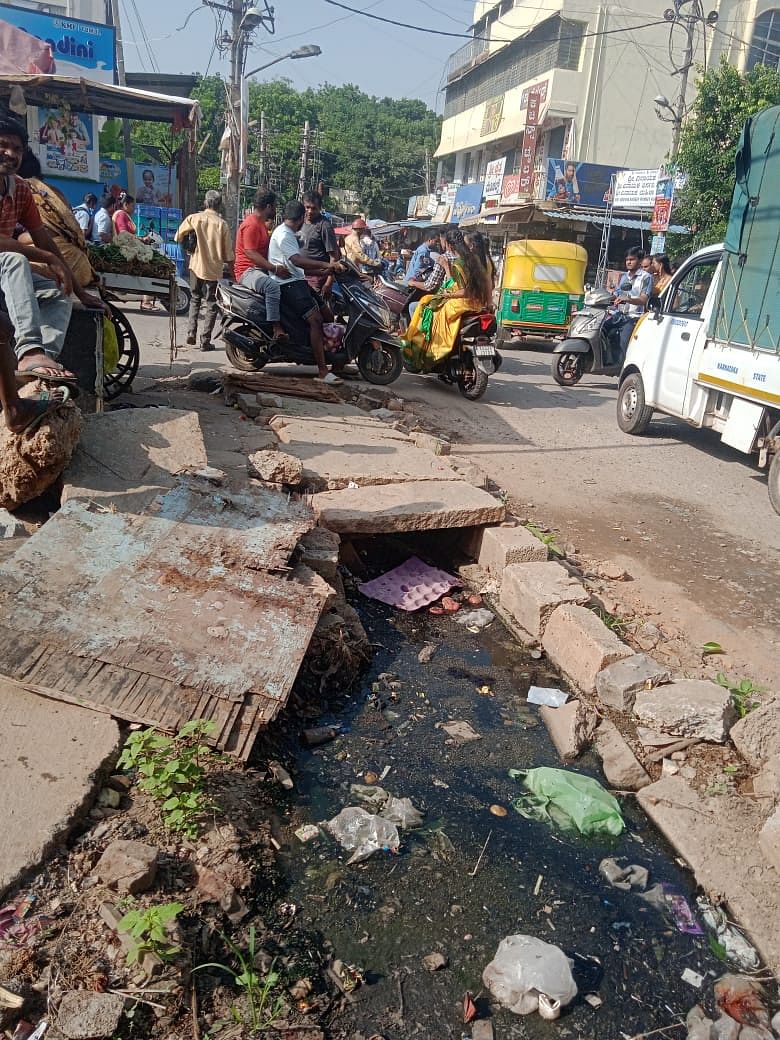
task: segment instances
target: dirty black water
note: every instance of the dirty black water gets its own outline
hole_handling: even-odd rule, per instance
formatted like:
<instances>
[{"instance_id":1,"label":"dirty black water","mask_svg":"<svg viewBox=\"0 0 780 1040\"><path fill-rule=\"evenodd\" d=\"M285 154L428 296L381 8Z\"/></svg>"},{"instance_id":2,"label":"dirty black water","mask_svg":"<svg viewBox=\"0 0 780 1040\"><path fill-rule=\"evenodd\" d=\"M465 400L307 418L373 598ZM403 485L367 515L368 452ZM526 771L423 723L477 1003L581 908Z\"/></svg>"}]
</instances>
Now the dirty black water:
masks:
<instances>
[{"instance_id":1,"label":"dirty black water","mask_svg":"<svg viewBox=\"0 0 780 1040\"><path fill-rule=\"evenodd\" d=\"M619 838L592 840L521 817L509 804L521 791L508 769L561 764L535 708L525 700L529 684L560 684L545 662L532 660L497 621L476 635L446 618L404 614L356 596L355 602L377 653L350 710L320 721L342 725L342 735L330 745L300 753L295 792L286 808L281 866L287 877L287 897L299 907L298 923L332 943L335 956L365 972L366 981L333 1028L333 1037L378 1033L389 1040L418 1036L434 1040L471 1035L460 1010L465 991L475 994L481 1017L492 1014L496 1037L629 1039L679 1022L696 1002L707 998L712 979L727 970L710 952L706 938L680 934L672 923L635 895L614 890L597 874L600 860L610 855L649 867L652 881L675 884L693 903L695 885L630 796L620 798L627 829ZM503 936L524 932L558 945L574 958L580 994L557 1023L490 1007L481 976ZM403 832L398 855L381 852L362 864L346 866L347 854L327 835L302 845L292 832L302 824L325 821L356 801L349 788L368 772L379 774L390 768L381 786L397 797L409 797L426 815L423 829ZM457 746L439 726L451 720L468 721L481 739ZM435 950L446 954L450 966L432 975L421 959ZM686 968L712 975L699 991L680 978ZM573 768L603 781L597 759L585 756ZM440 644L430 663L420 664L417 655L427 641ZM596 993L604 1003L595 1010L583 998ZM508 808L505 818L490 814L491 804ZM394 689L377 677L385 672L396 676ZM674 1027L664 1036L684 1037L686 1030Z\"/></svg>"}]
</instances>

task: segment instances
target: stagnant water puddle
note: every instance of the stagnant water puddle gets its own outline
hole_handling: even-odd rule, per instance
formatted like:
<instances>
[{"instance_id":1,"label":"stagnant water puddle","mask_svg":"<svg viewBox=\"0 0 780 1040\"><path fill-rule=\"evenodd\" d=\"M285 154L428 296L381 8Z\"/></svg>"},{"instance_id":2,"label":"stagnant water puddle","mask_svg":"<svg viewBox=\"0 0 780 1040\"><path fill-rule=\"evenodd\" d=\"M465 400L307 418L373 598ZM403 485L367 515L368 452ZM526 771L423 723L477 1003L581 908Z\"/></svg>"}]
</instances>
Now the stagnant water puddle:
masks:
<instances>
[{"instance_id":1,"label":"stagnant water puddle","mask_svg":"<svg viewBox=\"0 0 780 1040\"><path fill-rule=\"evenodd\" d=\"M283 818L285 844L280 862L289 886L286 897L298 906L298 924L330 941L338 958L361 969L366 977L333 1034L348 1037L355 1031L392 1038L458 1038L471 1035L460 1010L465 991L482 992L482 972L503 937L520 932L538 936L576 956L579 996L557 1023L500 1010L494 1016L495 1037L576 1037L620 1040L678 1022L710 989L697 990L680 978L686 968L719 976L727 969L710 952L706 938L686 935L638 896L613 889L598 875L601 858L614 855L650 868L651 882L672 882L693 902L695 886L630 796L620 799L627 827L621 838L595 841L524 819L509 806L522 788L507 775L510 768L561 764L535 708L525 700L529 684L558 685L545 661L531 660L498 622L475 635L447 618L403 614L360 597L354 601L377 652L361 689L346 713L320 720L342 726L342 736L324 747L300 753L295 786ZM349 789L369 772L380 774L390 767L381 785L397 797L409 797L425 814L425 828L403 832L399 854L378 853L362 864L345 866L348 857L329 836L302 845L292 832L302 824L327 820L355 801ZM437 724L465 720L481 735L479 740L457 746ZM432 975L422 964L423 957L435 951L445 953L450 966ZM573 768L603 780L597 759L586 755ZM441 644L430 663L420 664L417 656L426 641ZM582 998L597 993L604 1004L594 1009ZM490 814L491 804L509 808L505 818ZM477 1002L481 1013L489 1014L488 993ZM664 1035L685 1036L680 1028ZM392 672L398 680L377 679Z\"/></svg>"}]
</instances>

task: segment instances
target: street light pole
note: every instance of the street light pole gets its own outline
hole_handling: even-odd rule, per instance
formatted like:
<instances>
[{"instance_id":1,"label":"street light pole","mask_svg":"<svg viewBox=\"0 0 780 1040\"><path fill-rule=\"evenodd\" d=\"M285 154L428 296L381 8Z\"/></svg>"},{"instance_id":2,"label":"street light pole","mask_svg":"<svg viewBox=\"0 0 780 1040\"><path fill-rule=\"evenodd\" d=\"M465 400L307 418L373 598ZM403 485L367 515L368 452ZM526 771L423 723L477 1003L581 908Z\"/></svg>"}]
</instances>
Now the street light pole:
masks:
<instances>
[{"instance_id":1,"label":"street light pole","mask_svg":"<svg viewBox=\"0 0 780 1040\"><path fill-rule=\"evenodd\" d=\"M243 76L244 37L242 32L243 0L230 0L232 24L231 35L229 103L229 128L233 145L233 165L229 169L225 206L227 221L234 233L238 227L240 211L241 151L240 145L241 133L241 87Z\"/></svg>"}]
</instances>

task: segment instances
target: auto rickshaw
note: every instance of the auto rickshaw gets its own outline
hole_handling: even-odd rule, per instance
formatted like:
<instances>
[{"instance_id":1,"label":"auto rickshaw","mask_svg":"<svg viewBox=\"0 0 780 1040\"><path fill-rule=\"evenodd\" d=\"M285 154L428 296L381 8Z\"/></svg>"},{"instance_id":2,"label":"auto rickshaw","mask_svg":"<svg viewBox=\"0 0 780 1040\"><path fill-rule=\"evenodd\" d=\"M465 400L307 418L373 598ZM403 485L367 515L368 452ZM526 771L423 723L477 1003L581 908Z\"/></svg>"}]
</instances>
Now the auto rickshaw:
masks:
<instances>
[{"instance_id":1,"label":"auto rickshaw","mask_svg":"<svg viewBox=\"0 0 780 1040\"><path fill-rule=\"evenodd\" d=\"M584 303L584 281L588 257L585 248L575 243L544 240L524 240L509 243L506 250L499 303L496 316L499 327L497 338L498 345L511 345L511 340L521 341L527 337L535 338L556 339L566 334L571 317Z\"/></svg>"}]
</instances>

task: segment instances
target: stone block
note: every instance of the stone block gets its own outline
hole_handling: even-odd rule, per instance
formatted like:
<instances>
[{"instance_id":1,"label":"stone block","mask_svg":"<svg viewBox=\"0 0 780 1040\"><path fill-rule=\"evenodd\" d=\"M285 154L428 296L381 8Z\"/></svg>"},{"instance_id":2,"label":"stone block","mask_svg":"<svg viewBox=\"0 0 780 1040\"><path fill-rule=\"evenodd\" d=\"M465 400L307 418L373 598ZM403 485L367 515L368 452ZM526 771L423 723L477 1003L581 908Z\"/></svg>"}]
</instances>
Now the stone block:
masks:
<instances>
[{"instance_id":1,"label":"stone block","mask_svg":"<svg viewBox=\"0 0 780 1040\"><path fill-rule=\"evenodd\" d=\"M585 692L594 693L596 676L607 666L632 655L633 651L605 626L595 613L579 605L565 604L554 611L547 625L542 642L543 648L552 662L559 668Z\"/></svg>"},{"instance_id":2,"label":"stone block","mask_svg":"<svg viewBox=\"0 0 780 1040\"><path fill-rule=\"evenodd\" d=\"M541 638L553 611L562 604L587 602L589 594L577 580L569 575L564 568L553 562L510 564L503 573L500 600L501 605L533 639Z\"/></svg>"},{"instance_id":3,"label":"stone block","mask_svg":"<svg viewBox=\"0 0 780 1040\"><path fill-rule=\"evenodd\" d=\"M303 465L299 459L284 452L271 450L261 450L249 455L247 459L247 468L250 475L258 478L268 483L272 483L295 487L301 483L303 478Z\"/></svg>"},{"instance_id":4,"label":"stone block","mask_svg":"<svg viewBox=\"0 0 780 1040\"><path fill-rule=\"evenodd\" d=\"M760 831L759 838L760 849L765 859L780 876L780 808L777 808L767 820Z\"/></svg>"},{"instance_id":5,"label":"stone block","mask_svg":"<svg viewBox=\"0 0 780 1040\"><path fill-rule=\"evenodd\" d=\"M237 393L235 397L235 401L238 408L248 417L254 419L260 415L262 408L257 398L257 394L251 394Z\"/></svg>"},{"instance_id":6,"label":"stone block","mask_svg":"<svg viewBox=\"0 0 780 1040\"><path fill-rule=\"evenodd\" d=\"M740 753L751 766L757 768L773 756L780 754L780 701L775 700L756 708L733 725L730 735L732 740Z\"/></svg>"},{"instance_id":7,"label":"stone block","mask_svg":"<svg viewBox=\"0 0 780 1040\"><path fill-rule=\"evenodd\" d=\"M440 456L450 455L451 451L451 443L446 439L427 433L418 430L411 435L412 442L418 447L430 451L434 454Z\"/></svg>"},{"instance_id":8,"label":"stone block","mask_svg":"<svg viewBox=\"0 0 780 1040\"><path fill-rule=\"evenodd\" d=\"M26 535L26 529L23 523L14 516L6 509L0 507L0 539L9 539Z\"/></svg>"},{"instance_id":9,"label":"stone block","mask_svg":"<svg viewBox=\"0 0 780 1040\"><path fill-rule=\"evenodd\" d=\"M582 702L576 699L559 708L540 706L540 715L560 756L564 762L573 760L591 744L598 722L595 712Z\"/></svg>"},{"instance_id":10,"label":"stone block","mask_svg":"<svg viewBox=\"0 0 780 1040\"><path fill-rule=\"evenodd\" d=\"M639 653L612 664L596 675L596 691L603 704L623 712L630 712L633 708L636 696L640 691L652 689L671 680L669 671L645 654Z\"/></svg>"},{"instance_id":11,"label":"stone block","mask_svg":"<svg viewBox=\"0 0 780 1040\"><path fill-rule=\"evenodd\" d=\"M765 762L762 768L753 778L753 793L761 798L771 799L773 803L780 802L780 754L776 754Z\"/></svg>"},{"instance_id":12,"label":"stone block","mask_svg":"<svg viewBox=\"0 0 780 1040\"><path fill-rule=\"evenodd\" d=\"M542 563L548 561L548 552L546 546L535 537L524 526L503 526L489 527L484 529L475 558L480 565L491 573L500 576L508 566L525 563Z\"/></svg>"},{"instance_id":13,"label":"stone block","mask_svg":"<svg viewBox=\"0 0 780 1040\"><path fill-rule=\"evenodd\" d=\"M636 758L631 749L614 724L605 718L601 723L596 734L595 747L602 760L604 775L611 786L616 789L636 791L650 784L651 780L648 774Z\"/></svg>"},{"instance_id":14,"label":"stone block","mask_svg":"<svg viewBox=\"0 0 780 1040\"><path fill-rule=\"evenodd\" d=\"M316 527L302 537L298 544L301 562L319 574L326 581L332 585L340 575L338 571L340 540L339 536L322 527Z\"/></svg>"},{"instance_id":15,"label":"stone block","mask_svg":"<svg viewBox=\"0 0 780 1040\"><path fill-rule=\"evenodd\" d=\"M429 480L323 492L313 496L312 504L321 525L339 534L378 534L422 530L432 530L476 526L502 521L505 513L504 505L488 493L462 481L452 480Z\"/></svg>"},{"instance_id":16,"label":"stone block","mask_svg":"<svg viewBox=\"0 0 780 1040\"><path fill-rule=\"evenodd\" d=\"M158 850L154 847L138 841L126 840L117 840L108 846L95 867L95 874L106 885L120 892L135 895L148 890L154 883L157 871L157 860ZM112 790L113 795L119 793Z\"/></svg>"},{"instance_id":17,"label":"stone block","mask_svg":"<svg viewBox=\"0 0 780 1040\"><path fill-rule=\"evenodd\" d=\"M705 741L722 743L726 740L735 715L729 691L714 683L704 680L681 680L654 690L637 693L633 714L642 722L656 730L675 734L681 737L692 737Z\"/></svg>"},{"instance_id":18,"label":"stone block","mask_svg":"<svg viewBox=\"0 0 780 1040\"><path fill-rule=\"evenodd\" d=\"M124 1009L125 999L122 995L107 993L96 993L83 990L73 990L63 994L57 1017L57 1027L70 1040L94 1040L94 1038L111 1037L115 1034Z\"/></svg>"}]
</instances>

